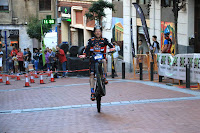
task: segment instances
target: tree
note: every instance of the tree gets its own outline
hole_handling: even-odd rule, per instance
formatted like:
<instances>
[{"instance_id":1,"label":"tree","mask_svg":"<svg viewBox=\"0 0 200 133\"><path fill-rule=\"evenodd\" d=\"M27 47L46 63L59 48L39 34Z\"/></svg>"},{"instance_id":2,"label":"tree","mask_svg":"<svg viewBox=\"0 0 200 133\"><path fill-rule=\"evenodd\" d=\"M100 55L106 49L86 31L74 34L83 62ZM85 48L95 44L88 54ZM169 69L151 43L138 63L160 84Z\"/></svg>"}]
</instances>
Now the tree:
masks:
<instances>
[{"instance_id":1,"label":"tree","mask_svg":"<svg viewBox=\"0 0 200 133\"><path fill-rule=\"evenodd\" d=\"M101 24L102 26L102 21L101 23L102 17L106 17L106 13L105 15L104 10L106 8L113 9L111 10L115 11L114 6L112 3L102 0L98 0L98 1L92 3L91 7L89 8L89 12L88 12L85 14L87 18L91 20L96 20L100 26Z\"/></svg>"},{"instance_id":2,"label":"tree","mask_svg":"<svg viewBox=\"0 0 200 133\"><path fill-rule=\"evenodd\" d=\"M28 34L30 38L34 38L38 40L40 43L41 41L41 36L42 38L41 29L41 22L38 18L34 17L32 17L30 18L29 19L28 23L27 28L28 26L27 30L27 34ZM49 30L50 32L51 26L51 25L46 24L42 24L43 33L45 36L45 32L46 34Z\"/></svg>"}]
</instances>

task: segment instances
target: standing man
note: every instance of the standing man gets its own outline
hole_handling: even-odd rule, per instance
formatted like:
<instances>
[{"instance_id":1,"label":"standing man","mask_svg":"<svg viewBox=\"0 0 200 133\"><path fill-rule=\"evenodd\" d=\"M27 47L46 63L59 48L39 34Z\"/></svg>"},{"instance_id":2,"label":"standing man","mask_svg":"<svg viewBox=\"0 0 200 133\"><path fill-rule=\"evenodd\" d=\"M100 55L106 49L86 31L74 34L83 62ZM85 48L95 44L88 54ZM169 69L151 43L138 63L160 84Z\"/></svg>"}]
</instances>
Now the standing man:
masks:
<instances>
[{"instance_id":1,"label":"standing man","mask_svg":"<svg viewBox=\"0 0 200 133\"><path fill-rule=\"evenodd\" d=\"M31 58L32 53L30 52L29 48L27 48L28 56L27 55L28 59L29 63L32 59Z\"/></svg>"},{"instance_id":2,"label":"standing man","mask_svg":"<svg viewBox=\"0 0 200 133\"><path fill-rule=\"evenodd\" d=\"M39 58L39 54L40 54L38 50L39 49L35 49L35 53L33 54L34 62L35 70L38 71Z\"/></svg>"},{"instance_id":3,"label":"standing man","mask_svg":"<svg viewBox=\"0 0 200 133\"><path fill-rule=\"evenodd\" d=\"M116 41L114 42L113 43L115 47L115 52L113 53L114 63L115 72L115 76L117 76L117 66L116 65L118 60L119 54L118 52L120 51L120 48L117 42Z\"/></svg>"},{"instance_id":4,"label":"standing man","mask_svg":"<svg viewBox=\"0 0 200 133\"><path fill-rule=\"evenodd\" d=\"M55 54L52 50L52 49L49 50L50 56L49 54L50 65L51 69L55 70L53 69L55 69L54 65L55 61Z\"/></svg>"},{"instance_id":5,"label":"standing man","mask_svg":"<svg viewBox=\"0 0 200 133\"><path fill-rule=\"evenodd\" d=\"M165 33L165 37L164 46L162 50L162 53L171 53L172 41L169 37L169 33Z\"/></svg>"},{"instance_id":6,"label":"standing man","mask_svg":"<svg viewBox=\"0 0 200 133\"><path fill-rule=\"evenodd\" d=\"M160 47L159 48L159 43L157 41L157 36L153 35L155 36L152 36L153 46L153 53L155 54L159 53Z\"/></svg>"},{"instance_id":7,"label":"standing man","mask_svg":"<svg viewBox=\"0 0 200 133\"><path fill-rule=\"evenodd\" d=\"M63 50L61 49L57 46L56 48L57 50L56 56L58 57L61 64L62 64L62 68L64 72L63 73L63 77L65 77L66 69L66 60L67 62L66 56Z\"/></svg>"}]
</instances>

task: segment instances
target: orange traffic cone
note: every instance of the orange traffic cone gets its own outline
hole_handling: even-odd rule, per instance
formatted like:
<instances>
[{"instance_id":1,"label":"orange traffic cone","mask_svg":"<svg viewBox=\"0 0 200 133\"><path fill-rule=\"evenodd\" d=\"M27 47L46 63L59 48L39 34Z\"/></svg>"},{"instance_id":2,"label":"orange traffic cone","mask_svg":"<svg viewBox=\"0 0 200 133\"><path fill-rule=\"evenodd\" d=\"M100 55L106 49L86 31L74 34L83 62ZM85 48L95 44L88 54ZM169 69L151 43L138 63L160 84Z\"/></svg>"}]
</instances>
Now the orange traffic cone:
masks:
<instances>
[{"instance_id":1,"label":"orange traffic cone","mask_svg":"<svg viewBox=\"0 0 200 133\"><path fill-rule=\"evenodd\" d=\"M51 74L51 82L55 82L54 77L52 71Z\"/></svg>"},{"instance_id":2,"label":"orange traffic cone","mask_svg":"<svg viewBox=\"0 0 200 133\"><path fill-rule=\"evenodd\" d=\"M3 83L2 75L0 75L0 83Z\"/></svg>"},{"instance_id":3,"label":"orange traffic cone","mask_svg":"<svg viewBox=\"0 0 200 133\"><path fill-rule=\"evenodd\" d=\"M30 76L30 83L35 83L33 76Z\"/></svg>"},{"instance_id":4,"label":"orange traffic cone","mask_svg":"<svg viewBox=\"0 0 200 133\"><path fill-rule=\"evenodd\" d=\"M28 81L28 76L26 76L25 83L25 87L30 87L29 80Z\"/></svg>"},{"instance_id":5,"label":"orange traffic cone","mask_svg":"<svg viewBox=\"0 0 200 133\"><path fill-rule=\"evenodd\" d=\"M40 78L37 76L37 72L35 70L35 78Z\"/></svg>"},{"instance_id":6,"label":"orange traffic cone","mask_svg":"<svg viewBox=\"0 0 200 133\"><path fill-rule=\"evenodd\" d=\"M17 75L17 81L21 80L20 79L20 77L18 73Z\"/></svg>"},{"instance_id":7,"label":"orange traffic cone","mask_svg":"<svg viewBox=\"0 0 200 133\"><path fill-rule=\"evenodd\" d=\"M41 74L40 80L40 84L45 84L43 78Z\"/></svg>"},{"instance_id":8,"label":"orange traffic cone","mask_svg":"<svg viewBox=\"0 0 200 133\"><path fill-rule=\"evenodd\" d=\"M6 85L10 85L9 79L7 75L6 80Z\"/></svg>"}]
</instances>

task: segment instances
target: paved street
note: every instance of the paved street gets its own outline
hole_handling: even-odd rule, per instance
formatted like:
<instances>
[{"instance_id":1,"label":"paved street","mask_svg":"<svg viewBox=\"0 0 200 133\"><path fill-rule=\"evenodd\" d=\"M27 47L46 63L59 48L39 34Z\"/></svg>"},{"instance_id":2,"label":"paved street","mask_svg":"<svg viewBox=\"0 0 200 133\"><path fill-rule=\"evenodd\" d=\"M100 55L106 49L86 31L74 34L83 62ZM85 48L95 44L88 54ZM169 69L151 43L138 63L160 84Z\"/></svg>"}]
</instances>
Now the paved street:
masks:
<instances>
[{"instance_id":1,"label":"paved street","mask_svg":"<svg viewBox=\"0 0 200 133\"><path fill-rule=\"evenodd\" d=\"M32 87L23 87L26 80L16 81L14 79L10 79L11 85L3 85L6 83L0 83L0 133L199 133L200 113L200 91L196 91L178 88L174 86L168 86L154 82L134 80L126 79L127 80L117 79L109 79L109 84L106 86L107 90L107 95L102 98L102 112L97 114L96 102L90 101L90 92L88 78L69 77L56 79L56 82L50 83L49 78L44 77L44 82L47 84L39 85L39 79L36 79L36 83L30 85Z\"/></svg>"}]
</instances>

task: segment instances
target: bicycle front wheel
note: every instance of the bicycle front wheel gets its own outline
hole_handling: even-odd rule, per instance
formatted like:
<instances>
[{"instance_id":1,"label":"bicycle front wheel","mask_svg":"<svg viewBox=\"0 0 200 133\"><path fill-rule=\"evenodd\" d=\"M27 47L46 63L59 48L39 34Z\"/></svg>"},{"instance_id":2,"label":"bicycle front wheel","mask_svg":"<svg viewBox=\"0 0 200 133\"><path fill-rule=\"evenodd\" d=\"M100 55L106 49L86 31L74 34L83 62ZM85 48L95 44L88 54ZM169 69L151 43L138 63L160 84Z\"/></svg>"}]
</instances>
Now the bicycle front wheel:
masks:
<instances>
[{"instance_id":1,"label":"bicycle front wheel","mask_svg":"<svg viewBox=\"0 0 200 133\"><path fill-rule=\"evenodd\" d=\"M96 98L97 104L97 110L100 114L101 108L101 96L99 94Z\"/></svg>"}]
</instances>

